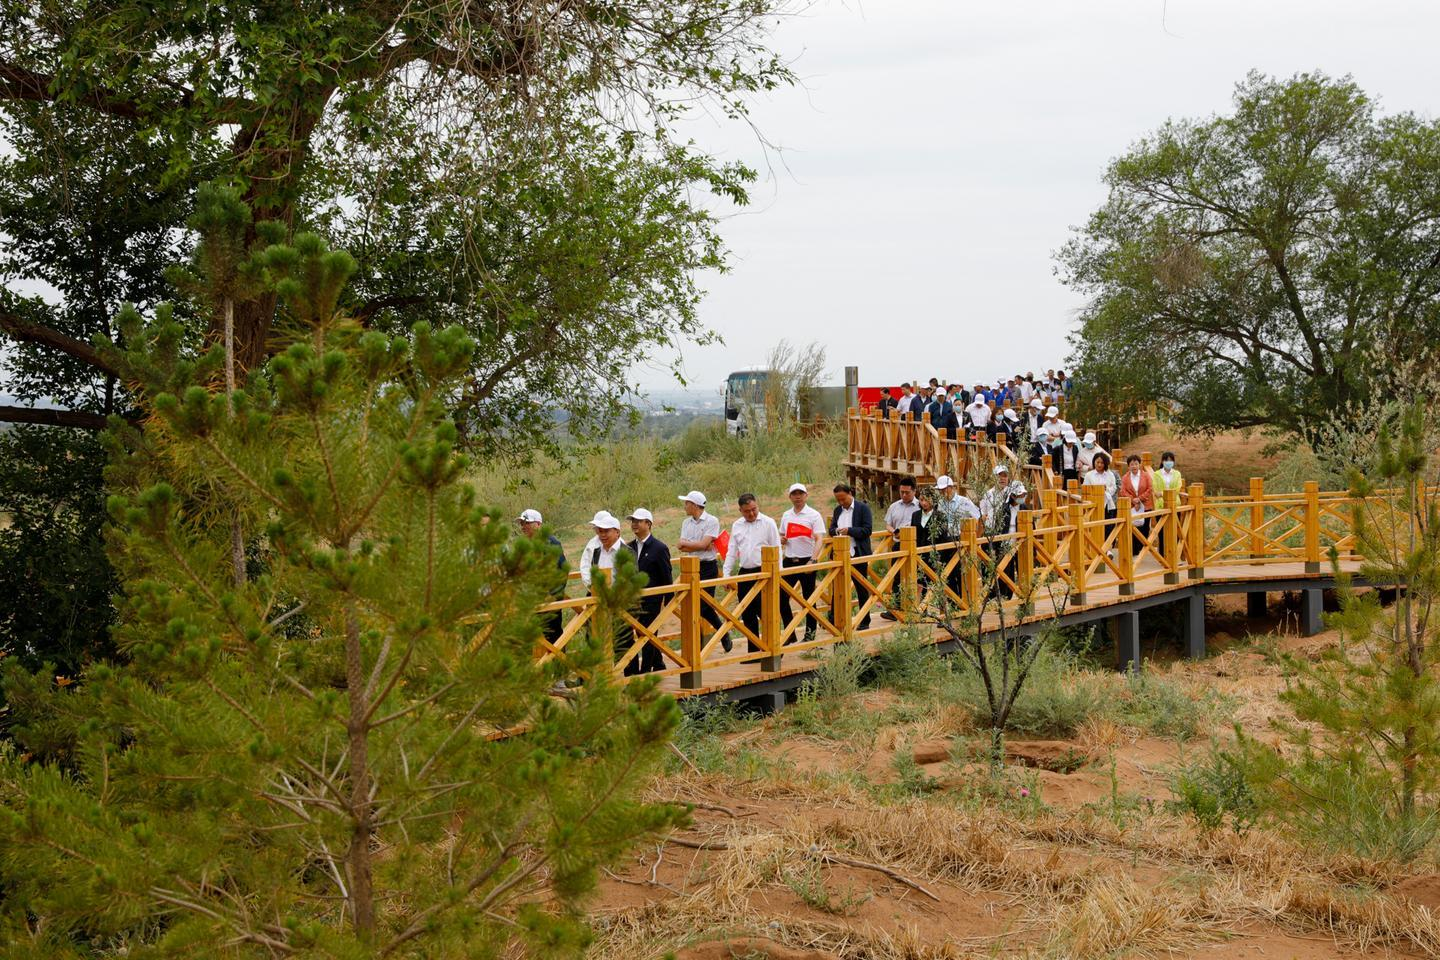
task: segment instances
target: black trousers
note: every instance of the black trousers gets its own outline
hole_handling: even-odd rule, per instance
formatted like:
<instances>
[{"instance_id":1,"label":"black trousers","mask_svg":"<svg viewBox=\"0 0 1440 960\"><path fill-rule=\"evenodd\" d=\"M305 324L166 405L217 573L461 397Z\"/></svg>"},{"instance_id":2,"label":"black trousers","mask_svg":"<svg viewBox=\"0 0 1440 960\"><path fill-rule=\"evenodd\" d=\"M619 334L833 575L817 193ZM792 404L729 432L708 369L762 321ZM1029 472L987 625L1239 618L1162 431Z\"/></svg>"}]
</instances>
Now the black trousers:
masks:
<instances>
[{"instance_id":1,"label":"black trousers","mask_svg":"<svg viewBox=\"0 0 1440 960\"><path fill-rule=\"evenodd\" d=\"M760 625L762 617L762 607L760 599L756 596L742 612L741 620L745 627L756 637L760 636ZM761 581L754 581L749 584L745 594L747 598L754 594L760 589ZM738 574L746 575L760 572L760 567L742 567L738 567ZM757 649L756 644L752 641L750 645L752 652Z\"/></svg>"},{"instance_id":2,"label":"black trousers","mask_svg":"<svg viewBox=\"0 0 1440 960\"><path fill-rule=\"evenodd\" d=\"M856 556L852 561L852 568L859 576L868 578L869 563ZM857 607L869 599L869 592L857 587L855 592ZM860 630L868 629L871 624L871 616L868 610L856 628ZM846 584L847 590L850 585Z\"/></svg>"},{"instance_id":3,"label":"black trousers","mask_svg":"<svg viewBox=\"0 0 1440 960\"><path fill-rule=\"evenodd\" d=\"M809 597L814 593L817 577L814 570L784 575L784 581L792 586L797 586L805 597ZM780 597L780 610L782 622L788 624L792 614L792 607L790 595L782 590ZM786 557L781 560L784 568L807 565L813 563L813 558L796 558ZM813 634L817 628L817 623L813 616L806 614L803 631L807 634Z\"/></svg>"},{"instance_id":4,"label":"black trousers","mask_svg":"<svg viewBox=\"0 0 1440 960\"><path fill-rule=\"evenodd\" d=\"M662 670L665 666L665 657L652 643L646 642L636 657L625 665L624 675L635 675ZM649 597L641 600L639 609L636 613L636 618L649 629L664 607L664 597ZM627 625L620 633L621 641L616 650L617 660L624 655L633 644L636 638L634 628Z\"/></svg>"},{"instance_id":5,"label":"black trousers","mask_svg":"<svg viewBox=\"0 0 1440 960\"><path fill-rule=\"evenodd\" d=\"M719 560L699 560L699 574L702 581L716 579L720 576ZM702 601L701 606L701 614L702 620L710 625L713 629L717 629L725 622L717 610ZM715 597L715 586L705 588L705 592L711 597Z\"/></svg>"}]
</instances>

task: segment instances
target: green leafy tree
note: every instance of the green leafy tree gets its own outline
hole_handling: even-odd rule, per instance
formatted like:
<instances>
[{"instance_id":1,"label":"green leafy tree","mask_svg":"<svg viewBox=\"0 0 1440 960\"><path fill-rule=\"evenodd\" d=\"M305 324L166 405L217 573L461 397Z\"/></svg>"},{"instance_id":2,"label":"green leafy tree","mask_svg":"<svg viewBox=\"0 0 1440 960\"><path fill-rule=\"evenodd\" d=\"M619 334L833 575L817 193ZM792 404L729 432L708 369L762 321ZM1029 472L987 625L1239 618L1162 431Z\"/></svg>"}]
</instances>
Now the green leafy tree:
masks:
<instances>
[{"instance_id":1,"label":"green leafy tree","mask_svg":"<svg viewBox=\"0 0 1440 960\"><path fill-rule=\"evenodd\" d=\"M6 694L36 707L0 757L1 940L12 957L159 956L469 957L574 954L588 940L577 908L600 866L640 837L677 822L679 810L636 799L678 717L654 683L613 684L605 628L639 590L633 567L622 563L613 589L602 589L600 625L565 664L536 665L537 605L558 576L549 546L513 534L504 517L475 503L444 401L462 380L474 345L458 326L397 336L360 328L338 305L355 262L308 233L264 252L265 274L285 303L289 343L234 393L223 389L223 347L195 356L168 308L147 324L131 309L117 323L126 347L104 350L143 403L145 430L117 427L127 444L108 504L113 558L123 586L116 640L128 664L96 663L73 685L5 664ZM233 517L263 529L264 561L256 575L237 583L227 562ZM577 672L589 679L563 700L545 694L560 676Z\"/></svg>"},{"instance_id":2,"label":"green leafy tree","mask_svg":"<svg viewBox=\"0 0 1440 960\"><path fill-rule=\"evenodd\" d=\"M785 0L602 0L580 4L535 0L414 6L393 3L159 6L134 0L52 3L0 0L0 112L32 119L34 163L64 144L44 133L57 125L107 124L106 156L121 166L139 156L161 158L138 188L176 191L189 202L202 182L233 188L256 217L322 233L360 258L353 315L394 333L419 319L459 322L477 343L471 374L458 394L468 438L493 439L508 425L532 435L559 410L573 411L577 427L605 426L621 409L628 360L706 335L694 318L694 272L719 264L713 219L693 193L698 187L741 200L750 171L713 160L674 135L675 120L698 100L738 117L749 93L789 81L791 73L766 47L767 31ZM207 318L207 334L218 343L230 316L238 369L254 369L284 337L272 337L276 293L262 288L233 298L232 309ZM36 325L4 324L13 335L61 353L74 346ZM243 248L257 240L252 223L241 238ZM167 210L174 229L184 216Z\"/></svg>"},{"instance_id":3,"label":"green leafy tree","mask_svg":"<svg viewBox=\"0 0 1440 960\"><path fill-rule=\"evenodd\" d=\"M1339 409L1369 389L1373 375L1404 358L1422 358L1433 375L1440 311L1440 124L1405 112L1381 117L1370 99L1351 81L1304 73L1284 82L1253 73L1236 88L1232 113L1204 119L1170 121L1110 165L1105 178L1110 196L1058 255L1061 279L1090 298L1074 341L1079 379L1091 393L1138 390L1142 399L1174 402L1181 426L1199 430L1266 425L1311 436L1305 420Z\"/></svg>"},{"instance_id":4,"label":"green leafy tree","mask_svg":"<svg viewBox=\"0 0 1440 960\"><path fill-rule=\"evenodd\" d=\"M1282 795L1289 809L1302 811L1332 839L1365 847L1364 852L1410 858L1421 852L1440 827L1434 796L1440 785L1440 626L1434 619L1436 599L1440 597L1440 510L1426 487L1426 430L1424 409L1417 405L1406 412L1396 436L1388 425L1382 427L1372 470L1352 472L1353 522L1357 550L1366 558L1359 575L1368 582L1402 586L1393 606L1384 606L1376 593L1342 589L1342 611L1330 619L1341 635L1341 642L1315 662L1293 657L1287 659L1297 678L1281 699L1293 708L1298 722L1278 724L1301 752L1297 762L1281 772Z\"/></svg>"}]
</instances>

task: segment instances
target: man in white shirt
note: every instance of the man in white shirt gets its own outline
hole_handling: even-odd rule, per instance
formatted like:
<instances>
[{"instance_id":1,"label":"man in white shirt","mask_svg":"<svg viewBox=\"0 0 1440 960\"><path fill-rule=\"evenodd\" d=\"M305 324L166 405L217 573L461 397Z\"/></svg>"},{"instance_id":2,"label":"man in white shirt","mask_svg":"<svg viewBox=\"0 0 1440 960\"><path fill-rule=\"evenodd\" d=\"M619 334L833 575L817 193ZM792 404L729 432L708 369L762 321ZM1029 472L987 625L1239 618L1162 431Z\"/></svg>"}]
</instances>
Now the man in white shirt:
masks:
<instances>
[{"instance_id":1,"label":"man in white shirt","mask_svg":"<svg viewBox=\"0 0 1440 960\"><path fill-rule=\"evenodd\" d=\"M766 546L780 547L779 533L774 520L760 513L754 493L743 493L737 501L742 516L732 524L730 541L724 563L724 575L757 573L761 570L762 548ZM744 586L744 592L750 599L741 616L742 622L751 633L759 637L761 610L758 596L753 596L760 583L756 581ZM742 589L737 587L737 596Z\"/></svg>"},{"instance_id":2,"label":"man in white shirt","mask_svg":"<svg viewBox=\"0 0 1440 960\"><path fill-rule=\"evenodd\" d=\"M989 426L991 418L991 410L988 404L977 398L970 403L965 409L968 420L975 431L983 431L989 433Z\"/></svg>"},{"instance_id":3,"label":"man in white shirt","mask_svg":"<svg viewBox=\"0 0 1440 960\"><path fill-rule=\"evenodd\" d=\"M803 483L793 483L787 492L792 506L781 515L779 526L783 567L802 567L813 563L816 552L825 533L825 525L822 515L807 503L809 490ZM814 569L784 576L785 582L798 589L807 599L814 593L817 578ZM792 608L790 595L782 589L780 597L780 612L783 625L791 621ZM815 619L807 613L804 629L805 640L813 640L817 627Z\"/></svg>"},{"instance_id":4,"label":"man in white shirt","mask_svg":"<svg viewBox=\"0 0 1440 960\"><path fill-rule=\"evenodd\" d=\"M615 566L615 557L622 546L619 521L607 511L602 510L596 513L591 524L594 534L582 550L580 568L581 578L587 590L591 588L594 570L613 570Z\"/></svg>"},{"instance_id":5,"label":"man in white shirt","mask_svg":"<svg viewBox=\"0 0 1440 960\"><path fill-rule=\"evenodd\" d=\"M693 490L678 498L682 503L687 517L682 521L680 537L676 545L682 556L696 557L699 561L699 574L702 581L714 580L720 576L718 554L714 544L720 533L720 521L705 510L707 500L703 491ZM700 617L714 629L721 627L724 622L718 611L702 600ZM721 642L725 651L730 653L732 646L728 629ZM715 588L711 586L704 589L712 598L715 594Z\"/></svg>"},{"instance_id":6,"label":"man in white shirt","mask_svg":"<svg viewBox=\"0 0 1440 960\"><path fill-rule=\"evenodd\" d=\"M914 478L904 478L899 484L900 498L890 504L884 516L884 523L892 538L891 549L898 547L899 530L912 525L914 515L920 511L920 505L916 497L916 484ZM902 602L899 580L897 577L892 608L898 608ZM882 618L894 621L897 617L890 608L881 612Z\"/></svg>"},{"instance_id":7,"label":"man in white shirt","mask_svg":"<svg viewBox=\"0 0 1440 960\"><path fill-rule=\"evenodd\" d=\"M912 405L915 399L912 386L909 382L901 384L902 396L899 398L896 409L902 419L909 417Z\"/></svg>"},{"instance_id":8,"label":"man in white shirt","mask_svg":"<svg viewBox=\"0 0 1440 960\"><path fill-rule=\"evenodd\" d=\"M921 508L916 498L916 485L913 478L905 478L899 483L900 497L887 508L884 518L886 529L895 537L900 529L911 525L913 515Z\"/></svg>"}]
</instances>

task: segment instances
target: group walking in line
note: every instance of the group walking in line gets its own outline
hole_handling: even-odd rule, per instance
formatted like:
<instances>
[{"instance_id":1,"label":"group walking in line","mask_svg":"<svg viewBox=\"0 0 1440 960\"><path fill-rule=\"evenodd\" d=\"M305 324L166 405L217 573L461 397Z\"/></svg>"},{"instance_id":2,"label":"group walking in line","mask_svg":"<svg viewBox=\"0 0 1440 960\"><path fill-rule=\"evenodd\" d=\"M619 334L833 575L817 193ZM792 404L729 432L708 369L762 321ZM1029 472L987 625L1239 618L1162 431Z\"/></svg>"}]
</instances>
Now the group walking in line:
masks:
<instances>
[{"instance_id":1,"label":"group walking in line","mask_svg":"<svg viewBox=\"0 0 1440 960\"><path fill-rule=\"evenodd\" d=\"M582 549L577 573L588 592L598 571L613 570L620 550L629 550L649 588L673 584L675 555L697 559L701 582L761 573L764 548L778 548L784 581L801 597L812 597L817 583L816 560L826 537L848 537L852 563L866 575L875 527L872 510L847 482L833 484L829 520L810 502L811 488L797 481L785 491L790 504L777 520L762 512L755 493L741 493L736 502L738 516L726 527L709 511L707 494L696 489L677 496L685 513L673 548L656 536L654 513L641 506L626 516L633 539L623 540L620 519L603 509L591 519L592 536ZM1185 485L1172 452L1163 452L1158 469L1147 468L1139 455L1131 453L1119 471L1093 431L1081 434L1061 417L1058 406L1073 385L1063 371L1050 370L1042 377L1021 374L990 387L941 384L935 377L917 389L904 383L899 399L884 391L880 411L918 419L927 413L936 429L981 431L993 439L1004 434L1008 446L1033 466L1048 461L1059 482L1102 489L1105 519L1115 519L1121 498L1128 500L1136 513L1151 512L1169 490L1182 491ZM893 537L906 527L914 528L917 545L926 548L959 544L966 519L978 520L982 537L1000 537L1017 532L1019 514L1027 507L1029 491L1002 459L977 504L953 477L942 475L926 488L907 478L898 482L899 496L883 511L883 529ZM665 669L663 653L647 642L624 666L628 675ZM751 601L743 605L738 619L752 636L760 635L761 604ZM637 611L647 624L657 620L665 605L663 596L642 597ZM544 520L538 510L526 509L517 519L524 534L540 536ZM559 612L542 616L543 633L552 643L563 633ZM701 603L701 618L716 632L727 622L712 603ZM794 636L814 640L819 623L809 610ZM790 592L780 591L781 622L790 623L794 612ZM960 563L945 576L951 589L959 594ZM1003 541L989 544L997 566L1005 554ZM725 630L720 640L726 652L733 651L732 630ZM995 590L1008 597L1007 577L996 577ZM1149 535L1144 517L1135 522L1137 536ZM623 629L617 656L630 649ZM1026 406L1023 418L1009 405L1014 401ZM868 611L857 626L862 631L871 625ZM897 616L886 608L878 616L893 621ZM932 586L921 576L919 586L922 594ZM548 544L560 549L559 539L549 535ZM714 583L702 588L714 599ZM569 569L561 548L558 564ZM1013 582L1013 557L1006 569ZM563 583L554 595L564 597Z\"/></svg>"}]
</instances>

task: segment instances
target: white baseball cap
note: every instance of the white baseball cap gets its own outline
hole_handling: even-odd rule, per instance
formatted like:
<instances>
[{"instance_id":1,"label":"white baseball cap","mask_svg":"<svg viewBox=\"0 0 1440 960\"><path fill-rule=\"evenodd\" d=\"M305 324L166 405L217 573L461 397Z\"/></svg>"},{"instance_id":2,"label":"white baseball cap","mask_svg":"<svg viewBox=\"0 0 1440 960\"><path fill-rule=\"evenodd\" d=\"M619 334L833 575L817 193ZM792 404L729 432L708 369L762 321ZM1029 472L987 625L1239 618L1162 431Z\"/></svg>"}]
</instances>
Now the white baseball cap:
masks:
<instances>
[{"instance_id":1,"label":"white baseball cap","mask_svg":"<svg viewBox=\"0 0 1440 960\"><path fill-rule=\"evenodd\" d=\"M598 529L620 529L620 522L611 514L607 511L602 510L597 512L591 522L591 526Z\"/></svg>"},{"instance_id":2,"label":"white baseball cap","mask_svg":"<svg viewBox=\"0 0 1440 960\"><path fill-rule=\"evenodd\" d=\"M1058 417L1059 413L1058 408L1052 405L1047 408L1045 412L1047 417Z\"/></svg>"},{"instance_id":3,"label":"white baseball cap","mask_svg":"<svg viewBox=\"0 0 1440 960\"><path fill-rule=\"evenodd\" d=\"M953 486L954 482L948 475L942 475L937 478L935 485L937 490L943 490Z\"/></svg>"},{"instance_id":4,"label":"white baseball cap","mask_svg":"<svg viewBox=\"0 0 1440 960\"><path fill-rule=\"evenodd\" d=\"M1018 420L1018 415L1014 409L1010 408L1005 408L1004 415L1005 419L1012 421Z\"/></svg>"},{"instance_id":5,"label":"white baseball cap","mask_svg":"<svg viewBox=\"0 0 1440 960\"><path fill-rule=\"evenodd\" d=\"M1043 409L1044 405L1038 396L1029 401L1031 407L1037 410Z\"/></svg>"},{"instance_id":6,"label":"white baseball cap","mask_svg":"<svg viewBox=\"0 0 1440 960\"><path fill-rule=\"evenodd\" d=\"M517 518L519 522L526 523L543 523L543 518L540 512L534 509L524 509Z\"/></svg>"},{"instance_id":7,"label":"white baseball cap","mask_svg":"<svg viewBox=\"0 0 1440 960\"><path fill-rule=\"evenodd\" d=\"M1002 463L997 463L993 471L996 476L1003 474L1008 475L1009 471L1008 466Z\"/></svg>"},{"instance_id":8,"label":"white baseball cap","mask_svg":"<svg viewBox=\"0 0 1440 960\"><path fill-rule=\"evenodd\" d=\"M678 497L679 500L693 503L703 508L707 503L707 498L701 491L693 490L682 496Z\"/></svg>"},{"instance_id":9,"label":"white baseball cap","mask_svg":"<svg viewBox=\"0 0 1440 960\"><path fill-rule=\"evenodd\" d=\"M1084 442L1088 444L1092 444L1096 442L1097 438L1097 434L1093 431L1088 431L1084 436Z\"/></svg>"},{"instance_id":10,"label":"white baseball cap","mask_svg":"<svg viewBox=\"0 0 1440 960\"><path fill-rule=\"evenodd\" d=\"M648 521L653 523L654 519L653 514L647 508L637 508L628 515L627 520L639 520Z\"/></svg>"},{"instance_id":11,"label":"white baseball cap","mask_svg":"<svg viewBox=\"0 0 1440 960\"><path fill-rule=\"evenodd\" d=\"M796 482L789 487L786 495L799 491L808 493L808 488L802 483Z\"/></svg>"},{"instance_id":12,"label":"white baseball cap","mask_svg":"<svg viewBox=\"0 0 1440 960\"><path fill-rule=\"evenodd\" d=\"M1066 442L1073 443L1078 439L1076 433L1071 429L1067 429L1063 431L1062 436Z\"/></svg>"}]
</instances>

